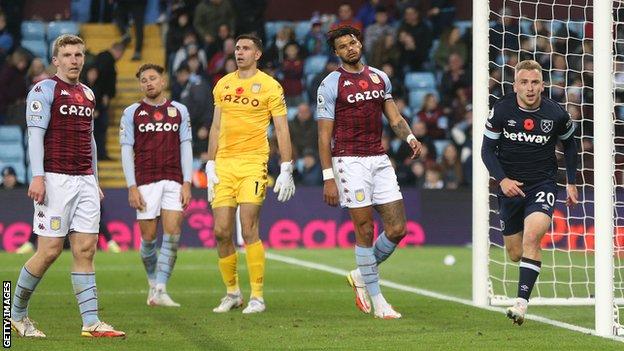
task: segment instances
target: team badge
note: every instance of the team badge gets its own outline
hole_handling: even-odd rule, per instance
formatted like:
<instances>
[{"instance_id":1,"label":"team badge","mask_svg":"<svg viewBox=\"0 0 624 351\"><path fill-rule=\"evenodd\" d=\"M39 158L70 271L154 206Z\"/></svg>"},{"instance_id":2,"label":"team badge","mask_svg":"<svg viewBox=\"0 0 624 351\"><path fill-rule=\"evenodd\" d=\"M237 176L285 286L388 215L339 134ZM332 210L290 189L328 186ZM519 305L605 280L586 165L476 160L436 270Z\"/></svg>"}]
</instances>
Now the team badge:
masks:
<instances>
[{"instance_id":1,"label":"team badge","mask_svg":"<svg viewBox=\"0 0 624 351\"><path fill-rule=\"evenodd\" d=\"M380 84L381 81L380 80L379 76L375 73L370 73L369 76L374 84Z\"/></svg>"},{"instance_id":2,"label":"team badge","mask_svg":"<svg viewBox=\"0 0 624 351\"><path fill-rule=\"evenodd\" d=\"M261 89L261 84L259 83L254 83L251 88L251 91L254 93L259 93Z\"/></svg>"},{"instance_id":3,"label":"team badge","mask_svg":"<svg viewBox=\"0 0 624 351\"><path fill-rule=\"evenodd\" d=\"M168 107L167 108L167 114L168 116L173 118L177 116L177 109L175 107L171 106L170 106Z\"/></svg>"},{"instance_id":4,"label":"team badge","mask_svg":"<svg viewBox=\"0 0 624 351\"><path fill-rule=\"evenodd\" d=\"M545 133L549 133L553 128L553 120L541 120L540 124L541 130Z\"/></svg>"},{"instance_id":5,"label":"team badge","mask_svg":"<svg viewBox=\"0 0 624 351\"><path fill-rule=\"evenodd\" d=\"M89 90L85 89L84 91L85 95L90 101L94 101L94 95L91 90Z\"/></svg>"},{"instance_id":6,"label":"team badge","mask_svg":"<svg viewBox=\"0 0 624 351\"><path fill-rule=\"evenodd\" d=\"M31 111L34 112L40 112L42 109L42 103L39 101L37 100L35 100L31 102L30 107Z\"/></svg>"},{"instance_id":7,"label":"team badge","mask_svg":"<svg viewBox=\"0 0 624 351\"><path fill-rule=\"evenodd\" d=\"M355 199L359 202L363 202L365 200L365 196L364 191L363 189L359 189L355 191Z\"/></svg>"},{"instance_id":8,"label":"team badge","mask_svg":"<svg viewBox=\"0 0 624 351\"><path fill-rule=\"evenodd\" d=\"M61 217L57 216L53 217L51 217L50 222L50 228L55 231L58 231L61 227Z\"/></svg>"}]
</instances>

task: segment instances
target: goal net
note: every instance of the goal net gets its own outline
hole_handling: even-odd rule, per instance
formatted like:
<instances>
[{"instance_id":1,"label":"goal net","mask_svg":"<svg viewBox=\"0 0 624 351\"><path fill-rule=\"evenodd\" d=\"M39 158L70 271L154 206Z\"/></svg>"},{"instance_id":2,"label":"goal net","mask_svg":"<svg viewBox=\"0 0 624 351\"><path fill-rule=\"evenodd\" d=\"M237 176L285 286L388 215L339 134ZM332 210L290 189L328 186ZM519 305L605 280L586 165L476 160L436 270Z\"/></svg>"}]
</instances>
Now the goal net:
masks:
<instances>
[{"instance_id":1,"label":"goal net","mask_svg":"<svg viewBox=\"0 0 624 351\"><path fill-rule=\"evenodd\" d=\"M542 64L545 87L544 95L556 101L569 112L577 128L576 137L579 153L577 180L580 203L573 208L566 207L566 180L563 154L558 146L559 171L557 178L558 194L554 200L555 210L551 227L542 240L542 269L531 296L531 305L592 305L596 303L597 288L595 275L598 257L596 249L597 239L596 223L598 194L596 190L597 174L595 166L597 143L605 140L596 138L596 105L605 104L595 93L595 67L594 14L593 0L490 0L488 11L488 109L505 94L513 92L514 67L520 60L533 59ZM611 191L614 233L607 234L613 243L605 257L611 260L611 278L611 315L613 332L617 333L624 321L624 235L624 81L624 3L613 0L613 53L610 64L615 72L608 84L603 84L612 94L614 103L599 117L607 123L611 123L615 134L608 133L607 138L615 144L615 152L607 153L608 159L615 167L610 169L611 180L606 190ZM490 179L487 213L487 250L480 252L487 254L487 269L483 271L487 278L487 303L493 305L512 305L517 295L518 264L510 260L504 249L497 200L498 184ZM479 260L477 252L472 257Z\"/></svg>"}]
</instances>

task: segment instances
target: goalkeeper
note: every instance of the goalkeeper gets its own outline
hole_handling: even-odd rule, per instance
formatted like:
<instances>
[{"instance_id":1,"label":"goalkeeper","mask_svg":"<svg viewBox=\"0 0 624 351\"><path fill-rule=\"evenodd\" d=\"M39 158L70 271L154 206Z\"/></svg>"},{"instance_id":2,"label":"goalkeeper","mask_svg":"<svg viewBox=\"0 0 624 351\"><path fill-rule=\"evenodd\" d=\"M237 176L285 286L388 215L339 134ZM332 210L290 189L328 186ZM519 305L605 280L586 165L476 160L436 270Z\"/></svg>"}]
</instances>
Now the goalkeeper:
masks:
<instances>
[{"instance_id":1,"label":"goalkeeper","mask_svg":"<svg viewBox=\"0 0 624 351\"><path fill-rule=\"evenodd\" d=\"M557 192L556 178L558 166L555 151L557 140L562 141L567 177L567 206L578 203L578 193L575 183L577 167L577 148L574 139L575 125L566 111L556 102L540 95L544 90L541 65L537 62L532 60L525 60L516 65L515 70L514 93L507 94L494 105L487 120L485 134L482 147L482 158L491 176L500 182L498 197L501 228L507 253L512 261L516 262L520 261L519 268L518 297L514 305L507 310L507 316L520 326L524 320L530 295L541 269L541 239L550 228Z\"/></svg>"},{"instance_id":2,"label":"goalkeeper","mask_svg":"<svg viewBox=\"0 0 624 351\"><path fill-rule=\"evenodd\" d=\"M243 313L259 313L265 310L263 291L265 260L264 248L259 236L259 213L264 199L267 182L267 164L269 149L267 138L267 128L272 117L282 161L281 172L275 183L274 191L278 193L278 201L287 201L294 195L295 187L292 176L293 166L291 160L291 143L286 116L287 112L282 88L278 82L257 68L257 63L262 53L262 41L254 35L241 35L236 39L235 56L238 69L220 79L213 90L215 105L214 116L210 132L206 170L208 183L208 200L212 205L214 220L214 230L219 258L218 265L227 293L213 312L223 313L242 306L243 300L238 282L237 267L237 255L233 242L236 209L239 205L243 237L246 247L246 256L251 288L251 297Z\"/></svg>"}]
</instances>

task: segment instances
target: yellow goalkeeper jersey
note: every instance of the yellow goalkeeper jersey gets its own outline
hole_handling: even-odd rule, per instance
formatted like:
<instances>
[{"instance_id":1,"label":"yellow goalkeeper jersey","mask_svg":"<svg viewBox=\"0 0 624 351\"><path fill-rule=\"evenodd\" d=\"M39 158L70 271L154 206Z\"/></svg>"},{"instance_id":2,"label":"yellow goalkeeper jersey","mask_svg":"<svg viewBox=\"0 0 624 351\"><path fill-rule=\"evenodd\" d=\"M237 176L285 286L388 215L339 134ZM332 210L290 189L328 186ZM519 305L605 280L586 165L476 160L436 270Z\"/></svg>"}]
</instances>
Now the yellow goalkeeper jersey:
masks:
<instances>
[{"instance_id":1,"label":"yellow goalkeeper jersey","mask_svg":"<svg viewBox=\"0 0 624 351\"><path fill-rule=\"evenodd\" d=\"M287 115L287 110L281 85L270 76L259 70L254 76L246 79L239 78L238 71L233 72L220 79L213 90L215 106L221 109L220 131L216 158L243 157L247 158L257 156L267 160L269 152L269 146L267 138L267 130L271 117Z\"/></svg>"}]
</instances>

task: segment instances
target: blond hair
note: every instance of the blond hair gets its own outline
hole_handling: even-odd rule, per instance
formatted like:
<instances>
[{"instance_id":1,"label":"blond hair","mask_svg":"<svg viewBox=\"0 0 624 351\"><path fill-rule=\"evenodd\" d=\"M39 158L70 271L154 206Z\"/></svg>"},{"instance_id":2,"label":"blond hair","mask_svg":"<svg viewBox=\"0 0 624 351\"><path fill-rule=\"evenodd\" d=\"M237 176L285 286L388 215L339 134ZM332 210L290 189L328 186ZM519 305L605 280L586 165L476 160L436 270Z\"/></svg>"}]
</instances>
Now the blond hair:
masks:
<instances>
[{"instance_id":1,"label":"blond hair","mask_svg":"<svg viewBox=\"0 0 624 351\"><path fill-rule=\"evenodd\" d=\"M68 45L82 45L83 47L83 53L84 51L84 41L79 36L71 34L65 34L60 36L54 41L53 50L52 56L55 57L58 55L59 48L64 47Z\"/></svg>"},{"instance_id":2,"label":"blond hair","mask_svg":"<svg viewBox=\"0 0 624 351\"><path fill-rule=\"evenodd\" d=\"M516 75L520 70L538 70L540 74L542 73L542 69L541 64L534 60L524 60L520 62L515 66L515 71Z\"/></svg>"}]
</instances>

